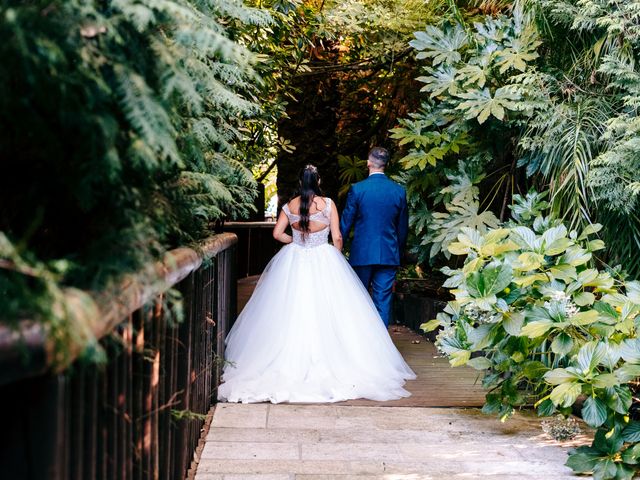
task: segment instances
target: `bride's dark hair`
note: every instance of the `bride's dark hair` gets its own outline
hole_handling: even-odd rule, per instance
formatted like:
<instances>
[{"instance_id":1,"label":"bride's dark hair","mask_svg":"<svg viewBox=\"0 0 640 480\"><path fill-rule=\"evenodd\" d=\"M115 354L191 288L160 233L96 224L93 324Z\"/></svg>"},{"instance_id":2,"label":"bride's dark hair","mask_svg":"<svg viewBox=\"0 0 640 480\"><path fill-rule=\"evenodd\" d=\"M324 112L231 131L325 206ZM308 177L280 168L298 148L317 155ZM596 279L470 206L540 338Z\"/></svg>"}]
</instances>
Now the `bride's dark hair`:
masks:
<instances>
[{"instance_id":1,"label":"bride's dark hair","mask_svg":"<svg viewBox=\"0 0 640 480\"><path fill-rule=\"evenodd\" d=\"M300 203L299 212L300 216L299 227L301 231L308 233L309 229L310 215L309 213L311 205L316 195L322 195L319 185L320 183L320 179L317 168L312 165L307 165L301 170L299 178L300 188L299 192L300 198Z\"/></svg>"}]
</instances>

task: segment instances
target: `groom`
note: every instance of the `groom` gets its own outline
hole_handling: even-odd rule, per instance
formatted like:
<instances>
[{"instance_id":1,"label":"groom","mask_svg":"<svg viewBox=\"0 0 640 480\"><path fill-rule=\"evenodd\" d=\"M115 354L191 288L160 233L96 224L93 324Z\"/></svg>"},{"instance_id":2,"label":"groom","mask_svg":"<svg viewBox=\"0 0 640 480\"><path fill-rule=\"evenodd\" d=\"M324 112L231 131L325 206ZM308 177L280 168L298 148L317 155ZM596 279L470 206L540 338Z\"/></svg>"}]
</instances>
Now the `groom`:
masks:
<instances>
[{"instance_id":1,"label":"groom","mask_svg":"<svg viewBox=\"0 0 640 480\"><path fill-rule=\"evenodd\" d=\"M346 205L341 217L340 228L343 238L347 238L353 226L354 236L350 253L349 262L366 288L371 289L373 301L384 323L388 328L391 306L391 294L397 268L400 264L401 251L406 241L408 230L408 215L405 189L385 176L384 170L389 160L388 150L376 146L369 153L367 164L369 171L369 178L352 185L348 193Z\"/></svg>"}]
</instances>

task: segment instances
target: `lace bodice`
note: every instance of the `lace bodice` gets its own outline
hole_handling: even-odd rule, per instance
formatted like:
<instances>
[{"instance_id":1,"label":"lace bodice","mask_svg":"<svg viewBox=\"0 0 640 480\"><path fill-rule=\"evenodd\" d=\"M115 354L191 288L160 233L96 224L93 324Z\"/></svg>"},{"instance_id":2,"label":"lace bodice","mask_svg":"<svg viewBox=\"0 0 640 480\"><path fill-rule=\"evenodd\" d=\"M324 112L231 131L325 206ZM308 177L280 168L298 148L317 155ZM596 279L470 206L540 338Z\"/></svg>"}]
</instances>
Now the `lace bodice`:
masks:
<instances>
[{"instance_id":1,"label":"lace bodice","mask_svg":"<svg viewBox=\"0 0 640 480\"><path fill-rule=\"evenodd\" d=\"M324 229L319 231L306 234L292 227L293 237L293 243L306 248L310 248L325 244L328 242L330 220L331 216L331 199L322 197L325 201L326 205L324 209L309 216L309 221L317 222L326 225ZM289 220L289 224L291 225L300 221L300 215L291 213L287 203L282 207Z\"/></svg>"}]
</instances>

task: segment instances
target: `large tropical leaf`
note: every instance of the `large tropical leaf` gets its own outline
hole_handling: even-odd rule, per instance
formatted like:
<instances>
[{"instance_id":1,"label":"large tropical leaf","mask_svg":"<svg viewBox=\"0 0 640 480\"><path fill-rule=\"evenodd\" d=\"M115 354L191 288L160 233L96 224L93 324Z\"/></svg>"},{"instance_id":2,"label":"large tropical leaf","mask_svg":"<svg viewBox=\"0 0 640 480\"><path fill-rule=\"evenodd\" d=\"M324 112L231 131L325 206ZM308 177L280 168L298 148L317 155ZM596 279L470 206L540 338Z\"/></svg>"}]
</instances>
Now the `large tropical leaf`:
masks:
<instances>
[{"instance_id":1,"label":"large tropical leaf","mask_svg":"<svg viewBox=\"0 0 640 480\"><path fill-rule=\"evenodd\" d=\"M458 70L456 76L455 80L462 83L466 87L473 85L475 85L480 88L484 87L486 82L488 73L486 69L479 65L466 65ZM455 91L449 93L455 94Z\"/></svg>"},{"instance_id":2,"label":"large tropical leaf","mask_svg":"<svg viewBox=\"0 0 640 480\"><path fill-rule=\"evenodd\" d=\"M514 111L519 109L518 102L520 98L508 89L504 87L499 87L493 95L487 87L481 90L476 89L468 92L459 93L458 96L464 100L456 108L464 111L466 119L477 119L478 123L482 124L492 115L499 120L505 119L505 110L512 110Z\"/></svg>"},{"instance_id":3,"label":"large tropical leaf","mask_svg":"<svg viewBox=\"0 0 640 480\"><path fill-rule=\"evenodd\" d=\"M468 292L474 297L480 298L495 294L500 292L510 284L513 272L511 267L507 264L503 264L492 262L486 266L483 270L474 272L467 278L466 283Z\"/></svg>"},{"instance_id":4,"label":"large tropical leaf","mask_svg":"<svg viewBox=\"0 0 640 480\"><path fill-rule=\"evenodd\" d=\"M533 26L529 26L518 36L513 37L506 40L506 48L497 52L496 51L497 63L500 73L504 73L511 69L515 69L523 72L527 69L527 64L539 56L535 49L542 43L537 38L537 34Z\"/></svg>"},{"instance_id":5,"label":"large tropical leaf","mask_svg":"<svg viewBox=\"0 0 640 480\"><path fill-rule=\"evenodd\" d=\"M428 58L432 59L433 66L442 63L453 64L461 60L461 56L460 51L468 42L467 34L462 26L457 23L454 27L438 28L434 26L429 26L423 31L414 32L415 39L408 43L419 52L416 56L417 59L424 59Z\"/></svg>"},{"instance_id":6,"label":"large tropical leaf","mask_svg":"<svg viewBox=\"0 0 640 480\"><path fill-rule=\"evenodd\" d=\"M446 65L445 66L435 69L428 70L429 76L420 76L415 80L425 83L425 86L421 88L421 91L430 92L430 97L433 98L438 96L446 92L454 96L458 92L456 78L457 74L457 70L453 67Z\"/></svg>"},{"instance_id":7,"label":"large tropical leaf","mask_svg":"<svg viewBox=\"0 0 640 480\"><path fill-rule=\"evenodd\" d=\"M497 228L499 224L499 220L491 211L487 210L481 212L479 203L476 201L470 203L464 202L454 199L452 202L446 205L447 213L434 213L434 219L431 227L432 231L425 241L432 244L430 256L433 257L442 250L447 258L451 255L448 249L449 245L456 240L458 235L463 227L467 227L472 229L476 229L482 233L486 232L488 228Z\"/></svg>"}]
</instances>

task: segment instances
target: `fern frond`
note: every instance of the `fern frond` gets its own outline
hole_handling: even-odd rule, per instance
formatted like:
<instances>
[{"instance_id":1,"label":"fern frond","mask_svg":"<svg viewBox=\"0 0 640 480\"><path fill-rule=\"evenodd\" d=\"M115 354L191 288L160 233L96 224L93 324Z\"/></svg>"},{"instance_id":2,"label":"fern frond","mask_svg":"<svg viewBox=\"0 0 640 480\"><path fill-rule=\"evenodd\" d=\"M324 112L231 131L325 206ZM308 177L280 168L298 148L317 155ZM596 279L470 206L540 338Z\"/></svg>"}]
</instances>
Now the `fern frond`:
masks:
<instances>
[{"instance_id":1,"label":"fern frond","mask_svg":"<svg viewBox=\"0 0 640 480\"><path fill-rule=\"evenodd\" d=\"M196 0L197 4L206 7L220 15L238 20L244 24L257 26L265 28L270 26L275 22L270 13L262 9L249 7L239 0Z\"/></svg>"},{"instance_id":2,"label":"fern frond","mask_svg":"<svg viewBox=\"0 0 640 480\"><path fill-rule=\"evenodd\" d=\"M111 0L111 6L115 11L120 13L131 22L138 32L143 33L158 21L153 9L148 6L136 1L126 0Z\"/></svg>"},{"instance_id":3,"label":"fern frond","mask_svg":"<svg viewBox=\"0 0 640 480\"><path fill-rule=\"evenodd\" d=\"M229 134L226 135L214 126L213 122L208 118L199 118L192 122L191 127L191 132L198 140L204 148L214 148L214 147L226 152L233 152L236 147L229 141L236 137Z\"/></svg>"},{"instance_id":4,"label":"fern frond","mask_svg":"<svg viewBox=\"0 0 640 480\"><path fill-rule=\"evenodd\" d=\"M140 75L121 65L116 65L114 69L118 84L122 109L134 130L138 133L140 140L146 143L152 151L159 155L160 162L166 159L178 166L182 165L182 159L174 140L176 132L166 111L145 81Z\"/></svg>"}]
</instances>

